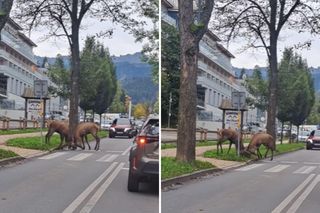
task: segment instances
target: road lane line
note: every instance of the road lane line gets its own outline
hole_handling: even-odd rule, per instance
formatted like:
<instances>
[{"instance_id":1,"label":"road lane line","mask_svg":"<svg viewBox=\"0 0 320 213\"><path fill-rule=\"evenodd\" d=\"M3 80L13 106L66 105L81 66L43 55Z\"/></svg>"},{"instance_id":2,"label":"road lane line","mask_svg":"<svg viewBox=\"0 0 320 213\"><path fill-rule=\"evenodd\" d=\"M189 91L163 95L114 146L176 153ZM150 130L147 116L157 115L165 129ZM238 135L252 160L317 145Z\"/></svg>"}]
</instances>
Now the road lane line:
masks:
<instances>
[{"instance_id":1,"label":"road lane line","mask_svg":"<svg viewBox=\"0 0 320 213\"><path fill-rule=\"evenodd\" d=\"M237 169L234 170L236 171L246 171L259 167L265 165L263 164L253 164L248 166L247 166Z\"/></svg>"},{"instance_id":2,"label":"road lane line","mask_svg":"<svg viewBox=\"0 0 320 213\"><path fill-rule=\"evenodd\" d=\"M311 174L295 189L274 209L271 213L281 213L281 212L295 197L298 193L303 190L310 181L314 178L315 174Z\"/></svg>"},{"instance_id":3,"label":"road lane line","mask_svg":"<svg viewBox=\"0 0 320 213\"><path fill-rule=\"evenodd\" d=\"M122 169L125 163L120 163L118 166L108 178L97 190L91 198L87 203L81 210L80 213L87 213L91 212L91 211L94 207L103 194L105 192L112 182L116 177Z\"/></svg>"},{"instance_id":4,"label":"road lane line","mask_svg":"<svg viewBox=\"0 0 320 213\"><path fill-rule=\"evenodd\" d=\"M282 161L279 163L282 163L287 164L285 163L290 164L295 164L299 162L293 161Z\"/></svg>"},{"instance_id":5,"label":"road lane line","mask_svg":"<svg viewBox=\"0 0 320 213\"><path fill-rule=\"evenodd\" d=\"M320 181L320 175L317 175L317 176L313 181L305 190L295 201L292 205L288 210L287 213L295 213L301 205L303 202L312 191L315 187Z\"/></svg>"},{"instance_id":6,"label":"road lane line","mask_svg":"<svg viewBox=\"0 0 320 213\"><path fill-rule=\"evenodd\" d=\"M122 168L122 170L129 170L129 168Z\"/></svg>"},{"instance_id":7,"label":"road lane line","mask_svg":"<svg viewBox=\"0 0 320 213\"><path fill-rule=\"evenodd\" d=\"M101 183L105 177L109 174L118 163L117 162L113 162L106 170L105 172L104 172L93 182L74 200L63 212L64 213L72 213L88 196L97 186L97 185Z\"/></svg>"},{"instance_id":8,"label":"road lane line","mask_svg":"<svg viewBox=\"0 0 320 213\"><path fill-rule=\"evenodd\" d=\"M129 152L131 148L131 146L127 148L121 155L127 155Z\"/></svg>"},{"instance_id":9,"label":"road lane line","mask_svg":"<svg viewBox=\"0 0 320 213\"><path fill-rule=\"evenodd\" d=\"M73 161L79 161L84 160L84 159L89 157L90 156L94 154L91 153L81 153L79 154L74 156L66 160Z\"/></svg>"},{"instance_id":10,"label":"road lane line","mask_svg":"<svg viewBox=\"0 0 320 213\"><path fill-rule=\"evenodd\" d=\"M316 170L316 166L304 166L300 168L293 173L296 174L308 174L314 170L315 168Z\"/></svg>"},{"instance_id":11,"label":"road lane line","mask_svg":"<svg viewBox=\"0 0 320 213\"><path fill-rule=\"evenodd\" d=\"M107 154L97 160L96 161L104 162L102 161L104 161L111 156L111 154Z\"/></svg>"},{"instance_id":12,"label":"road lane line","mask_svg":"<svg viewBox=\"0 0 320 213\"><path fill-rule=\"evenodd\" d=\"M268 172L275 173L280 172L289 167L291 166L289 165L279 165L275 166L269 169L265 170L264 171L264 172Z\"/></svg>"},{"instance_id":13,"label":"road lane line","mask_svg":"<svg viewBox=\"0 0 320 213\"><path fill-rule=\"evenodd\" d=\"M113 154L111 155L109 154L105 156L97 160L97 161L102 162L111 162L115 160L118 156L118 154Z\"/></svg>"},{"instance_id":14,"label":"road lane line","mask_svg":"<svg viewBox=\"0 0 320 213\"><path fill-rule=\"evenodd\" d=\"M304 162L304 164L316 165L320 165L320 163L312 162Z\"/></svg>"},{"instance_id":15,"label":"road lane line","mask_svg":"<svg viewBox=\"0 0 320 213\"><path fill-rule=\"evenodd\" d=\"M59 152L51 154L41 157L37 158L40 159L42 159L47 160L55 158L61 156L65 154L67 154L67 152Z\"/></svg>"}]
</instances>

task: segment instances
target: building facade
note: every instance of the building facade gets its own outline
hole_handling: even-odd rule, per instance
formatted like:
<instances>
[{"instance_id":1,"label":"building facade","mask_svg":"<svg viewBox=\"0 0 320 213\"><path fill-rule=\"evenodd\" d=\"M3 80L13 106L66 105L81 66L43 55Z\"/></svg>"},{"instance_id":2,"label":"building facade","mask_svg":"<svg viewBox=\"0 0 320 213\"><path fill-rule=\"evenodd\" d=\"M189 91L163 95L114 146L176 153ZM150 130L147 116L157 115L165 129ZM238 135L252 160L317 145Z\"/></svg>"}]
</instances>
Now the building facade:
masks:
<instances>
[{"instance_id":1,"label":"building facade","mask_svg":"<svg viewBox=\"0 0 320 213\"><path fill-rule=\"evenodd\" d=\"M223 100L227 99L231 101L232 92L239 91L246 92L246 89L242 86L241 82L236 79L235 73L231 63L231 61L234 57L224 46L219 43L220 39L212 31L208 30L205 34L200 42L199 47L197 83L197 127L211 129L221 128L222 116L222 110L219 109ZM162 21L173 26L178 26L178 0L162 0L161 9L161 15ZM256 120L256 110L255 109L244 114L244 118L250 117L251 119ZM233 123L231 127L235 127Z\"/></svg>"},{"instance_id":2,"label":"building facade","mask_svg":"<svg viewBox=\"0 0 320 213\"><path fill-rule=\"evenodd\" d=\"M25 108L25 99L21 97L23 95L25 88L33 88L34 80L48 80L49 85L52 85L48 78L46 71L38 67L34 56L33 49L36 45L35 43L22 33L22 28L15 22L11 19L9 19L1 32L0 51L0 115L16 118L23 117L23 113ZM52 109L59 110L61 107L59 98L50 98L49 104L47 104L47 110Z\"/></svg>"}]
</instances>

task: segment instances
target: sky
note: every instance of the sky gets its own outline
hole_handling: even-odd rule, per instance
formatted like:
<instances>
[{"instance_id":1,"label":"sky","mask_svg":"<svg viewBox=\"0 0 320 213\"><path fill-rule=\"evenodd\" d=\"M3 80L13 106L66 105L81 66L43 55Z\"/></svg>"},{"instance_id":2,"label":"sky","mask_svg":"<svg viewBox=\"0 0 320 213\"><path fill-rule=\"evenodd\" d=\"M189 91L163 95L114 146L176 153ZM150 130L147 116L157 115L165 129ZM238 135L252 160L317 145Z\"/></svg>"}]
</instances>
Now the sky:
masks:
<instances>
[{"instance_id":1,"label":"sky","mask_svg":"<svg viewBox=\"0 0 320 213\"><path fill-rule=\"evenodd\" d=\"M83 47L86 36L91 36L95 35L100 32L104 29L108 29L113 28L114 30L112 38L98 38L98 41L102 42L105 46L109 48L110 54L116 56L135 53L141 51L143 44L141 43L137 43L132 35L125 31L119 26L109 23L104 22L102 23L92 19L84 20L83 28L80 32L80 50ZM46 31L43 29L39 29L39 30L31 32L30 38L38 45L34 49L34 54L39 56L43 56L54 57L58 54L65 55L70 55L69 45L66 39L58 38L59 39L53 38L43 41L42 37L46 35Z\"/></svg>"},{"instance_id":2,"label":"sky","mask_svg":"<svg viewBox=\"0 0 320 213\"><path fill-rule=\"evenodd\" d=\"M299 34L292 31L284 31L280 36L278 47L278 61L281 61L282 53L285 47L292 47L299 42L302 43L308 40L312 41L310 49L303 49L301 50L295 49L295 52L299 53L303 58L307 60L309 67L320 67L319 53L320 47L320 36L314 37L307 33L303 33ZM256 65L263 67L267 67L267 58L265 50L261 48L261 49L257 50L251 49L241 52L240 50L245 44L244 42L238 41L236 42L231 42L228 49L236 57L232 61L232 65L239 68L252 68Z\"/></svg>"}]
</instances>

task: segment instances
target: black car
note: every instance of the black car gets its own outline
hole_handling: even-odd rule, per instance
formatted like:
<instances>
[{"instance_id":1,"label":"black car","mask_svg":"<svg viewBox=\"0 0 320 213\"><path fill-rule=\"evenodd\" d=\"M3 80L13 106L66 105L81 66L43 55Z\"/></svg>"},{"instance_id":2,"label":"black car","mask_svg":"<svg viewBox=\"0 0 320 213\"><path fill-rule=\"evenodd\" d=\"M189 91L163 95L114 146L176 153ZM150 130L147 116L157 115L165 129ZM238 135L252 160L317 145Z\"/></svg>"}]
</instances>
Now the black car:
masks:
<instances>
[{"instance_id":1,"label":"black car","mask_svg":"<svg viewBox=\"0 0 320 213\"><path fill-rule=\"evenodd\" d=\"M127 185L128 191L135 192L139 191L139 182L149 182L151 181L158 182L159 176L159 118L155 117L146 120L143 125L141 130L134 140L134 144L130 151L129 161L130 163L129 168L128 187Z\"/></svg>"},{"instance_id":2,"label":"black car","mask_svg":"<svg viewBox=\"0 0 320 213\"><path fill-rule=\"evenodd\" d=\"M117 136L125 136L131 138L135 136L136 135L136 131L130 119L126 118L116 118L112 123L111 127L109 129L109 138L113 138Z\"/></svg>"}]
</instances>

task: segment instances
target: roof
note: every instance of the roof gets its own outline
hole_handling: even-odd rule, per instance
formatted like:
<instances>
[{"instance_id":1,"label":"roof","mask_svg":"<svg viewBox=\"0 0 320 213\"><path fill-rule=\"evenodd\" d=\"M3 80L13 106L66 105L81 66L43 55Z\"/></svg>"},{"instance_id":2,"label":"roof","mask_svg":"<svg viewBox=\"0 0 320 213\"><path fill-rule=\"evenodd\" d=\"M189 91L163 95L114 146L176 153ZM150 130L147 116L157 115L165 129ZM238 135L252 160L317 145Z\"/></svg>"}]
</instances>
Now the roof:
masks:
<instances>
[{"instance_id":1,"label":"roof","mask_svg":"<svg viewBox=\"0 0 320 213\"><path fill-rule=\"evenodd\" d=\"M26 42L31 46L36 47L38 46L32 41L32 40L22 33L20 32L18 32L18 35Z\"/></svg>"},{"instance_id":2,"label":"roof","mask_svg":"<svg viewBox=\"0 0 320 213\"><path fill-rule=\"evenodd\" d=\"M174 6L167 0L162 0L162 3L165 4L168 8L172 8Z\"/></svg>"},{"instance_id":3,"label":"roof","mask_svg":"<svg viewBox=\"0 0 320 213\"><path fill-rule=\"evenodd\" d=\"M23 30L13 19L9 18L7 19L7 23L11 25L17 30Z\"/></svg>"},{"instance_id":4,"label":"roof","mask_svg":"<svg viewBox=\"0 0 320 213\"><path fill-rule=\"evenodd\" d=\"M206 33L212 40L217 41L221 41L219 37L212 32L212 31L208 29Z\"/></svg>"},{"instance_id":5,"label":"roof","mask_svg":"<svg viewBox=\"0 0 320 213\"><path fill-rule=\"evenodd\" d=\"M231 58L235 58L235 56L226 49L223 45L219 44L217 44L218 49L219 49L225 54L229 57Z\"/></svg>"}]
</instances>

